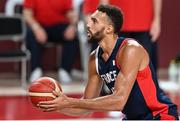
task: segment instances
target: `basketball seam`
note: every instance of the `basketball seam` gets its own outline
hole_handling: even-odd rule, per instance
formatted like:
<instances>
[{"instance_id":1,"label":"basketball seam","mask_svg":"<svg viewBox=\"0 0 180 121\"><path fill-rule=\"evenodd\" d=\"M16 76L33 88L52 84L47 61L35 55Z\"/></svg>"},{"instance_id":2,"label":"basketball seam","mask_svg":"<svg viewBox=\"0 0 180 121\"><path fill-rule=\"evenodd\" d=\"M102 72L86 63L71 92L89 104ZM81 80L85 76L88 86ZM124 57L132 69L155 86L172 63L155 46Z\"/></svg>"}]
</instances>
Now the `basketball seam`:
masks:
<instances>
[{"instance_id":1,"label":"basketball seam","mask_svg":"<svg viewBox=\"0 0 180 121\"><path fill-rule=\"evenodd\" d=\"M51 93L41 93L33 92L29 92L29 96L33 96L42 97L49 97L56 98L56 96L55 96Z\"/></svg>"},{"instance_id":2,"label":"basketball seam","mask_svg":"<svg viewBox=\"0 0 180 121\"><path fill-rule=\"evenodd\" d=\"M55 87L54 91L58 93L60 93L60 90L55 80L51 79L49 80L52 80L54 82L55 86Z\"/></svg>"}]
</instances>

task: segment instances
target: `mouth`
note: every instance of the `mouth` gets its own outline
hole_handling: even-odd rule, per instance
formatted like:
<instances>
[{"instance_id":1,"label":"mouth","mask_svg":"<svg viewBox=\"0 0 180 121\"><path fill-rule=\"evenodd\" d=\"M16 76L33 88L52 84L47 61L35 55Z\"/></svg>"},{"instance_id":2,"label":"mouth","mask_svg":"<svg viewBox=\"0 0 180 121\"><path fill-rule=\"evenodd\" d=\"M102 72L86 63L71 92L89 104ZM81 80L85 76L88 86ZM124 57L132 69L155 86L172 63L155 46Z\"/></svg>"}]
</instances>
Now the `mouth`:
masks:
<instances>
[{"instance_id":1,"label":"mouth","mask_svg":"<svg viewBox=\"0 0 180 121\"><path fill-rule=\"evenodd\" d=\"M87 36L90 37L91 37L92 34L90 30L87 30Z\"/></svg>"}]
</instances>

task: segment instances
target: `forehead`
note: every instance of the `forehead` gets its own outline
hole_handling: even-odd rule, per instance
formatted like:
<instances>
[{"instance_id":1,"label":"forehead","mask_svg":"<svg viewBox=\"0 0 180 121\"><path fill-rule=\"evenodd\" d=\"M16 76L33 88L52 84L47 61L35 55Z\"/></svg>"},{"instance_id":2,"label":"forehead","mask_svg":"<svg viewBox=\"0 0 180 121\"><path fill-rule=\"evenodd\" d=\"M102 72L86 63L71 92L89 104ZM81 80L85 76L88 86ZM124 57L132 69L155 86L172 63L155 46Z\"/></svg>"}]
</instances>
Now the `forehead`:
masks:
<instances>
[{"instance_id":1,"label":"forehead","mask_svg":"<svg viewBox=\"0 0 180 121\"><path fill-rule=\"evenodd\" d=\"M108 16L106 15L107 14L100 11L96 10L91 16L92 18L96 18L98 20L103 20L104 22L105 18L106 20Z\"/></svg>"}]
</instances>

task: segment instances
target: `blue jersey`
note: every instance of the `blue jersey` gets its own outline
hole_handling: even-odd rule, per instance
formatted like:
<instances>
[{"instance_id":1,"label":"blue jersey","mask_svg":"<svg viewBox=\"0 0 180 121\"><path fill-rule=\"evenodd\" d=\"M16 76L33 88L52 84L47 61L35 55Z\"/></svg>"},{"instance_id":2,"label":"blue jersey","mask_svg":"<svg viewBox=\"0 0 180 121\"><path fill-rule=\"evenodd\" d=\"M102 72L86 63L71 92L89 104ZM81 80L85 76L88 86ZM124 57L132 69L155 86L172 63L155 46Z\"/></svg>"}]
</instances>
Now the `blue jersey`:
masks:
<instances>
[{"instance_id":1,"label":"blue jersey","mask_svg":"<svg viewBox=\"0 0 180 121\"><path fill-rule=\"evenodd\" d=\"M170 101L170 100L163 92L159 87L157 80L157 77L154 71L151 62L144 70L137 72L137 76L132 89L123 110L122 111L126 116L127 119L178 119L177 106ZM116 61L116 56L118 52L119 51L120 51L123 44L126 40L127 39L122 38L118 38L114 48L111 55L109 57L107 61L104 61L102 57L103 49L98 46L96 50L96 69L101 78L105 83L112 93L114 92L114 86L116 79L117 76L120 71L120 67L117 66Z\"/></svg>"}]
</instances>

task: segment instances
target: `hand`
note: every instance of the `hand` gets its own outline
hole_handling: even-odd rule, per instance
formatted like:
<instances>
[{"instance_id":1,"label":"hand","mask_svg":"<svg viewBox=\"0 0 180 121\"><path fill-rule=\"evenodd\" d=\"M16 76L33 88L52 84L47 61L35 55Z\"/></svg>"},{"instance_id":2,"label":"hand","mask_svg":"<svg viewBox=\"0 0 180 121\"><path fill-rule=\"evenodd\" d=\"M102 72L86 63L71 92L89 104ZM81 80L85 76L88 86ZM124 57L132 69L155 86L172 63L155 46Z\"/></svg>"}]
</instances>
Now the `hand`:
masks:
<instances>
[{"instance_id":1,"label":"hand","mask_svg":"<svg viewBox=\"0 0 180 121\"><path fill-rule=\"evenodd\" d=\"M69 102L70 97L69 99L65 94L61 93L60 96L55 99L51 101L47 101L39 102L39 104L37 105L40 109L41 110L45 112L58 111L62 110L62 109L70 107L70 100Z\"/></svg>"},{"instance_id":2,"label":"hand","mask_svg":"<svg viewBox=\"0 0 180 121\"><path fill-rule=\"evenodd\" d=\"M45 31L42 27L38 26L40 27L38 27L33 30L36 38L39 43L41 44L45 44L47 40L47 35Z\"/></svg>"},{"instance_id":3,"label":"hand","mask_svg":"<svg viewBox=\"0 0 180 121\"><path fill-rule=\"evenodd\" d=\"M64 36L66 40L70 41L74 39L76 34L76 26L74 25L69 25L66 29L64 33Z\"/></svg>"},{"instance_id":4,"label":"hand","mask_svg":"<svg viewBox=\"0 0 180 121\"><path fill-rule=\"evenodd\" d=\"M161 27L160 20L156 20L158 19L154 20L153 21L150 28L150 34L152 38L151 39L154 43L158 38L160 34L161 30Z\"/></svg>"}]
</instances>

